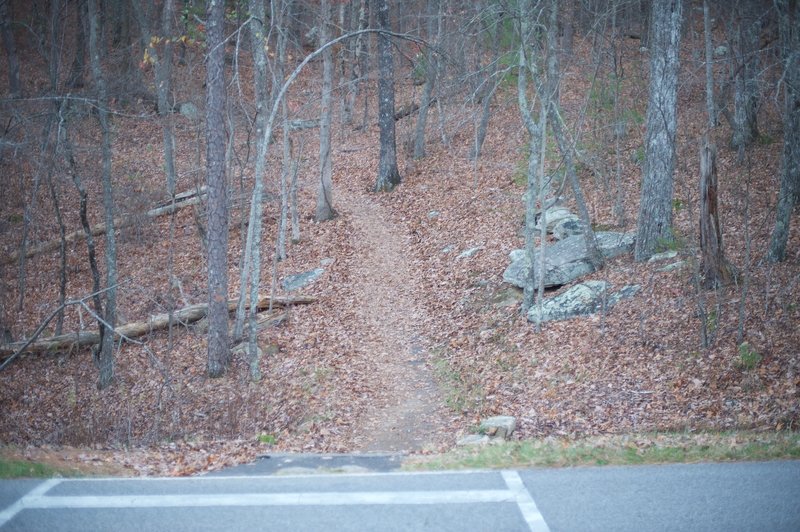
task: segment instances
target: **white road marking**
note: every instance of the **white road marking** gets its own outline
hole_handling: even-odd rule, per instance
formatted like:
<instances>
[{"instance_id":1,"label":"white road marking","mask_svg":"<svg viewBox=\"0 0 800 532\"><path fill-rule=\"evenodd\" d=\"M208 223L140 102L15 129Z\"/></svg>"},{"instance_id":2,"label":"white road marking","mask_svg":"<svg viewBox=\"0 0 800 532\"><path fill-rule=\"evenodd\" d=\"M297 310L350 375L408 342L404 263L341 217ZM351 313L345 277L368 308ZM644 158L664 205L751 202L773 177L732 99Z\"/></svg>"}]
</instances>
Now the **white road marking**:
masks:
<instances>
[{"instance_id":1,"label":"white road marking","mask_svg":"<svg viewBox=\"0 0 800 532\"><path fill-rule=\"evenodd\" d=\"M514 495L518 506L531 531L536 532L549 532L549 527L539 511L535 502L530 493L525 486L517 471L502 471L503 478L508 488Z\"/></svg>"},{"instance_id":2,"label":"white road marking","mask_svg":"<svg viewBox=\"0 0 800 532\"><path fill-rule=\"evenodd\" d=\"M42 497L49 490L61 482L61 479L48 479L35 487L24 496L0 513L0 528L16 516L17 513L28 507L27 503L31 500L35 500Z\"/></svg>"},{"instance_id":3,"label":"white road marking","mask_svg":"<svg viewBox=\"0 0 800 532\"><path fill-rule=\"evenodd\" d=\"M463 491L447 491L349 492L332 492L262 493L167 495L72 496L48 496L26 497L25 508L46 509L69 508L138 508L252 506L339 505L383 505L400 504L405 505L518 502L518 497L508 490L465 490Z\"/></svg>"}]
</instances>

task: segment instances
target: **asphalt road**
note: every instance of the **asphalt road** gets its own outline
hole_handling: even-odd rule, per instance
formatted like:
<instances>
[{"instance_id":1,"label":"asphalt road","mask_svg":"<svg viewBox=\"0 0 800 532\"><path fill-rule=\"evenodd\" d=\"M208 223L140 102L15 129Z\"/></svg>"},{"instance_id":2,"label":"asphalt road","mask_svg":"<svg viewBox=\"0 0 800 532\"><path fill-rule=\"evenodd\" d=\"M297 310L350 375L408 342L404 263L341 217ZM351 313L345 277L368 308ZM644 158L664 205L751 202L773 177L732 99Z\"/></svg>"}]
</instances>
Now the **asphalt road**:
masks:
<instances>
[{"instance_id":1,"label":"asphalt road","mask_svg":"<svg viewBox=\"0 0 800 532\"><path fill-rule=\"evenodd\" d=\"M800 531L800 461L680 465L425 473L389 473L265 474L256 466L246 471L253 473L181 478L16 480L0 482L0 531L147 531L152 530L191 531L215 530L348 531L374 530L497 531L549 530L602 531L714 530L727 531Z\"/></svg>"}]
</instances>

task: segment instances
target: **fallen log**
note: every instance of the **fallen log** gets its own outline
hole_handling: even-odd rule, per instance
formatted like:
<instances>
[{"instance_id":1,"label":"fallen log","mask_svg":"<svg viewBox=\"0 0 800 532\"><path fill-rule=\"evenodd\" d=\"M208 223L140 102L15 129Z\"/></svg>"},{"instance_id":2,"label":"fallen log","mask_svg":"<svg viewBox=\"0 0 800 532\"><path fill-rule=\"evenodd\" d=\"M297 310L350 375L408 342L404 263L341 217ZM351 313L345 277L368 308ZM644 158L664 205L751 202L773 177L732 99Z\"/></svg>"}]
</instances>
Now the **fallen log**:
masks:
<instances>
[{"instance_id":1,"label":"fallen log","mask_svg":"<svg viewBox=\"0 0 800 532\"><path fill-rule=\"evenodd\" d=\"M176 201L174 206L171 202L150 210L144 214L151 219L174 212L185 207L200 203L205 193L205 187L201 187L199 194L196 190L187 191L176 195ZM62 240L58 239L27 247L25 254L26 258L36 255L53 251L59 248ZM136 217L119 217L114 219L114 224L117 229L131 225L137 221ZM64 239L68 245L85 238L85 232L81 229L66 235ZM98 236L106 233L106 223L98 223L90 227L91 236ZM20 255L19 249L2 258L0 264L9 264L18 260Z\"/></svg>"},{"instance_id":2,"label":"fallen log","mask_svg":"<svg viewBox=\"0 0 800 532\"><path fill-rule=\"evenodd\" d=\"M98 344L100 340L99 332L79 331L37 340L26 346L27 341L21 341L8 344L0 345L0 356L4 357L19 354L20 350L27 353L39 353L58 352L79 347ZM116 336L123 339L128 338L137 338L154 331L166 329L170 322L170 313L164 313L151 316L146 320L122 325L115 329ZM266 295L258 297L257 310L264 310L269 308L271 302L273 308L280 307L285 307L298 304L309 304L315 302L317 298L310 296L278 297L272 298ZM172 313L172 323L186 325L198 321L206 316L208 307L206 303L187 306ZM229 311L235 310L238 300L232 299L227 302Z\"/></svg>"}]
</instances>

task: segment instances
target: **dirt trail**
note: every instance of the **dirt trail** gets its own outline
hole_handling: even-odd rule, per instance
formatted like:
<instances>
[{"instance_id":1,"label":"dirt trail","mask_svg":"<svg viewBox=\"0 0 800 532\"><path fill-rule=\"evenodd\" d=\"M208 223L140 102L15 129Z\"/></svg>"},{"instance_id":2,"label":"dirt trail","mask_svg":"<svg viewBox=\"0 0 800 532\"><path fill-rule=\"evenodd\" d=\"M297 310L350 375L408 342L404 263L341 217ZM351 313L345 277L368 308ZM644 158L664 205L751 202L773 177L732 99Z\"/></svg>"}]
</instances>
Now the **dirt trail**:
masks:
<instances>
[{"instance_id":1,"label":"dirt trail","mask_svg":"<svg viewBox=\"0 0 800 532\"><path fill-rule=\"evenodd\" d=\"M406 236L392 225L384 207L373 201L367 193L353 191L339 201L339 208L350 217L354 232L353 239L359 252L353 287L360 326L367 330L367 342L359 347L360 355L370 358L375 368L370 388L377 394L356 430L355 441L357 449L362 452L393 451L413 452L436 447L453 436L444 432L446 409L426 362L427 346L423 331L429 319L422 304L414 273L405 251L407 244Z\"/></svg>"}]
</instances>

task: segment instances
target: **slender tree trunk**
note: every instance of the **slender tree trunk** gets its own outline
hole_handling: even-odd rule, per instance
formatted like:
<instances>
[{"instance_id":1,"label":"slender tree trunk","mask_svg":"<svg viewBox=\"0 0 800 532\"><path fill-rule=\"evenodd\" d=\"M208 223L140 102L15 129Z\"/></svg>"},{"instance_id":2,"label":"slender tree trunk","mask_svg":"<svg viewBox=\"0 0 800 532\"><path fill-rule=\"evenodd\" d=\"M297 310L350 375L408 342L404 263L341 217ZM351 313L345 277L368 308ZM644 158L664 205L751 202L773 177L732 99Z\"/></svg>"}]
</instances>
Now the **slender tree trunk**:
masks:
<instances>
[{"instance_id":1,"label":"slender tree trunk","mask_svg":"<svg viewBox=\"0 0 800 532\"><path fill-rule=\"evenodd\" d=\"M739 162L744 161L744 148L758 137L757 120L756 114L758 103L758 83L757 79L759 66L758 51L760 32L760 23L755 4L750 0L739 0L731 12L737 19L734 31L735 39L732 56L736 59L734 78L734 120L731 147L737 151Z\"/></svg>"},{"instance_id":2,"label":"slender tree trunk","mask_svg":"<svg viewBox=\"0 0 800 532\"><path fill-rule=\"evenodd\" d=\"M521 35L518 56L518 70L517 87L518 105L528 136L528 158L527 185L525 198L525 249L530 265L528 281L525 283L521 311L525 315L534 304L536 285L536 257L535 234L537 209L537 186L540 180L536 178L540 170L539 158L540 154L540 143L542 139L542 123L534 120L528 98L528 71L533 72L534 67L528 48L527 42L530 38L529 22L531 18L529 0L523 0L520 4L520 13ZM544 254L544 241L540 253ZM540 222L546 224L546 219Z\"/></svg>"},{"instance_id":3,"label":"slender tree trunk","mask_svg":"<svg viewBox=\"0 0 800 532\"><path fill-rule=\"evenodd\" d=\"M66 299L67 271L66 230L61 213L59 198L58 192L53 181L52 172L48 177L48 186L55 216L58 224L60 237L59 256L59 295L58 304L61 308L56 319L55 334L59 336L62 332L64 317L64 311L63 307Z\"/></svg>"},{"instance_id":4,"label":"slender tree trunk","mask_svg":"<svg viewBox=\"0 0 800 532\"><path fill-rule=\"evenodd\" d=\"M79 195L79 216L86 240L88 260L92 277L92 299L96 316L100 317L104 315L101 297L101 278L96 257L96 249L93 233L88 218L87 210L88 202L88 195L82 182L81 173L74 155L74 151L69 134L69 125L63 123L63 114L61 115L62 127L64 152L70 167L73 182ZM98 320L98 329L101 345L105 327L101 320ZM62 103L62 112L66 104Z\"/></svg>"},{"instance_id":5,"label":"slender tree trunk","mask_svg":"<svg viewBox=\"0 0 800 532\"><path fill-rule=\"evenodd\" d=\"M173 0L165 0L163 5L161 31L164 44L162 55L156 65L156 82L158 105L158 111L162 121L163 135L164 164L166 177L167 191L170 197L174 197L176 186L176 174L174 158L175 143L172 118L173 114L170 99L173 54L172 33L172 20L174 12Z\"/></svg>"},{"instance_id":6,"label":"slender tree trunk","mask_svg":"<svg viewBox=\"0 0 800 532\"><path fill-rule=\"evenodd\" d=\"M771 263L786 260L791 215L793 209L800 200L800 28L800 3L790 0L775 0L775 4L778 9L780 40L784 67L784 81L785 98L783 150L780 191L776 212L776 220L771 239L768 257Z\"/></svg>"},{"instance_id":7,"label":"slender tree trunk","mask_svg":"<svg viewBox=\"0 0 800 532\"><path fill-rule=\"evenodd\" d=\"M75 53L66 85L68 88L75 89L82 88L84 84L85 54L86 56L86 31L84 21L88 19L85 13L86 7L86 1L76 2L77 16L77 24L75 29L76 35Z\"/></svg>"},{"instance_id":8,"label":"slender tree trunk","mask_svg":"<svg viewBox=\"0 0 800 532\"><path fill-rule=\"evenodd\" d=\"M238 341L243 336L246 303L250 281L260 282L260 246L262 235L262 221L265 160L257 156L254 180L254 185L250 203L249 218L246 234L243 259L240 274L240 289L233 333L233 338ZM266 16L262 0L249 0L250 15L254 18L249 22L250 45L254 67L254 94L256 110L255 124L256 134L256 154L261 153L264 140L263 135L266 122L266 111L268 102L267 79L267 61L265 47L267 43L264 22Z\"/></svg>"},{"instance_id":9,"label":"slender tree trunk","mask_svg":"<svg viewBox=\"0 0 800 532\"><path fill-rule=\"evenodd\" d=\"M703 0L704 36L705 60L706 84L706 103L709 128L715 128L717 121L716 110L714 100L713 47L711 18L709 4L709 0Z\"/></svg>"},{"instance_id":10,"label":"slender tree trunk","mask_svg":"<svg viewBox=\"0 0 800 532\"><path fill-rule=\"evenodd\" d=\"M401 177L397 166L396 147L395 120L394 69L392 51L390 38L383 34L378 34L379 84L379 117L380 139L380 155L377 180L374 189L378 191L390 191L401 183ZM378 4L377 20L379 28L385 30L391 30L389 20L389 8L387 0L377 0Z\"/></svg>"},{"instance_id":11,"label":"slender tree trunk","mask_svg":"<svg viewBox=\"0 0 800 532\"><path fill-rule=\"evenodd\" d=\"M206 164L208 195L207 213L208 235L208 296L209 300L208 315L209 324L208 339L208 373L210 377L221 377L226 371L230 354L229 345L227 300L228 286L228 263L227 258L228 236L227 188L225 170L225 139L224 0L209 0L207 14L207 46L208 52L206 64Z\"/></svg>"},{"instance_id":12,"label":"slender tree trunk","mask_svg":"<svg viewBox=\"0 0 800 532\"><path fill-rule=\"evenodd\" d=\"M345 103L343 116L342 120L345 125L352 125L352 114L355 107L356 99L359 93L365 68L365 38L368 37L364 34L359 34L356 38L354 47L348 92L345 98ZM358 16L357 29L362 32L367 26L367 0L356 0L359 6L358 11Z\"/></svg>"},{"instance_id":13,"label":"slender tree trunk","mask_svg":"<svg viewBox=\"0 0 800 532\"><path fill-rule=\"evenodd\" d=\"M320 147L319 158L320 170L315 217L317 223L335 218L336 212L333 206L332 175L331 144L331 135L333 58L332 48L328 47L323 53L323 73L319 130L320 136ZM319 37L321 48L329 41L329 32L331 21L331 8L329 0L322 0L320 5L321 15Z\"/></svg>"},{"instance_id":14,"label":"slender tree trunk","mask_svg":"<svg viewBox=\"0 0 800 532\"><path fill-rule=\"evenodd\" d=\"M425 155L425 134L428 111L430 106L438 72L438 60L436 55L429 47L426 51L426 77L416 125L414 151L414 159L422 159ZM440 41L442 25L441 26L442 11L438 0L428 0L428 10L427 37L437 45Z\"/></svg>"},{"instance_id":15,"label":"slender tree trunk","mask_svg":"<svg viewBox=\"0 0 800 532\"><path fill-rule=\"evenodd\" d=\"M88 0L89 20L90 29L89 36L89 50L91 67L95 84L98 92L98 117L102 133L102 178L104 217L108 229L105 234L106 296L105 311L103 315L105 331L98 352L99 377L98 388L103 389L111 384L114 374L114 336L113 331L116 326L117 260L114 213L115 211L112 182L112 152L106 81L101 65L101 44L99 40L99 13L96 0Z\"/></svg>"},{"instance_id":16,"label":"slender tree trunk","mask_svg":"<svg viewBox=\"0 0 800 532\"><path fill-rule=\"evenodd\" d=\"M645 142L645 158L635 251L635 261L645 261L655 252L658 246L674 238L672 230L672 208L673 178L675 159L675 135L677 120L677 84L681 20L681 0L657 0L652 7L652 31L650 47L650 85L647 115L647 130Z\"/></svg>"},{"instance_id":17,"label":"slender tree trunk","mask_svg":"<svg viewBox=\"0 0 800 532\"><path fill-rule=\"evenodd\" d=\"M0 0L0 35L5 49L8 68L9 91L12 98L18 98L22 96L22 90L20 80L20 70L19 59L17 54L13 32L11 26L13 21L11 9L11 0Z\"/></svg>"}]
</instances>

